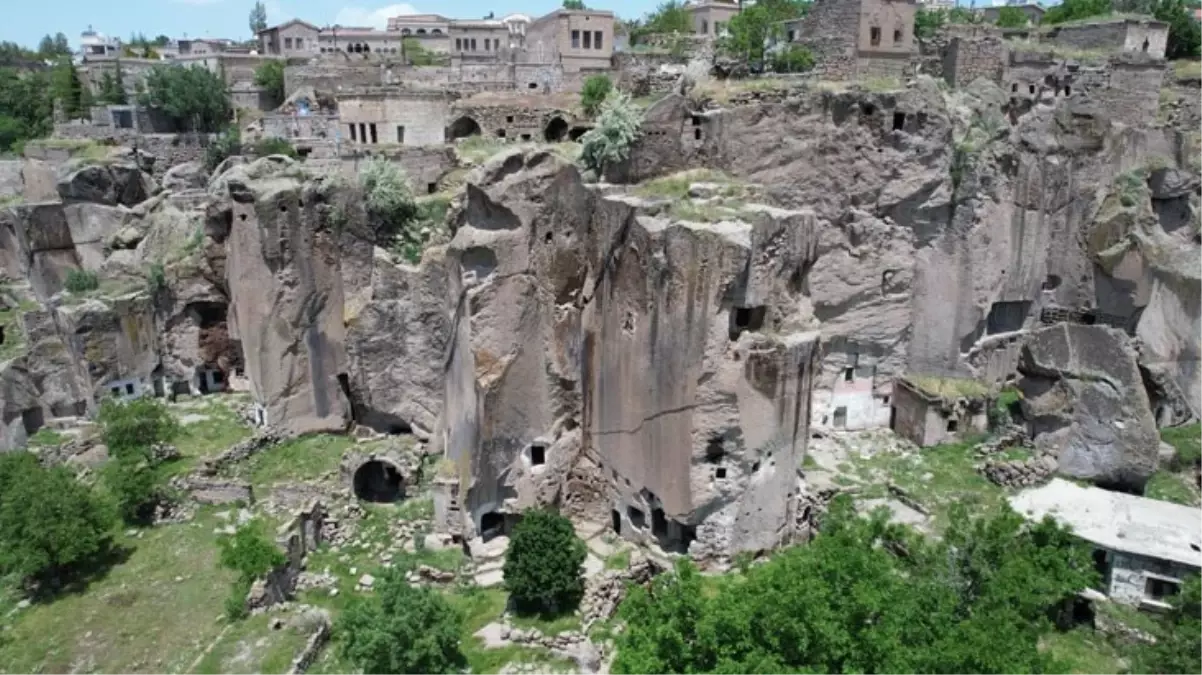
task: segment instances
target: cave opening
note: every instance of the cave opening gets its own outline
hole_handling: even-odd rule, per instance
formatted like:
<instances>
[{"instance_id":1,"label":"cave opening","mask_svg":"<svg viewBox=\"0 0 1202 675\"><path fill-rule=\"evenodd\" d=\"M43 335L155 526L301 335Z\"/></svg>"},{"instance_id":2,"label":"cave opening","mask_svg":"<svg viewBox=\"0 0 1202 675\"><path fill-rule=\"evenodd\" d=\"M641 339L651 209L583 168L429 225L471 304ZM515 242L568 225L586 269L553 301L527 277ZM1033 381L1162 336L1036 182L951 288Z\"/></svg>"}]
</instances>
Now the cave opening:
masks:
<instances>
[{"instance_id":1,"label":"cave opening","mask_svg":"<svg viewBox=\"0 0 1202 675\"><path fill-rule=\"evenodd\" d=\"M356 470L353 479L353 486L356 497L363 501L374 503L396 503L405 497L403 482L400 471L390 463L378 460L372 460L365 463Z\"/></svg>"}]
</instances>

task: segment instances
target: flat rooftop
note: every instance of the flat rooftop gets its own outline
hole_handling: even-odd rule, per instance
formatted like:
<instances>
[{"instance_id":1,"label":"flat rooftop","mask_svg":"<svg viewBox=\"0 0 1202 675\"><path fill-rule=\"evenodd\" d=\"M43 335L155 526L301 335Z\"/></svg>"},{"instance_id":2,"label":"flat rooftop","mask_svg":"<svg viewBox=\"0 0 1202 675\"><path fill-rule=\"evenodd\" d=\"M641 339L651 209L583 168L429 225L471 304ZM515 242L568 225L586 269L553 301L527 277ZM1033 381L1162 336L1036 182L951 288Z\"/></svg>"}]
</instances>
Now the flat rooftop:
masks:
<instances>
[{"instance_id":1,"label":"flat rooftop","mask_svg":"<svg viewBox=\"0 0 1202 675\"><path fill-rule=\"evenodd\" d=\"M1084 487L1072 482L1057 478L1044 486L1023 491L1009 499L1012 509L1035 521L1049 515L1061 524L1070 526L1078 537L1103 548L1202 568L1202 509L1091 487Z\"/></svg>"}]
</instances>

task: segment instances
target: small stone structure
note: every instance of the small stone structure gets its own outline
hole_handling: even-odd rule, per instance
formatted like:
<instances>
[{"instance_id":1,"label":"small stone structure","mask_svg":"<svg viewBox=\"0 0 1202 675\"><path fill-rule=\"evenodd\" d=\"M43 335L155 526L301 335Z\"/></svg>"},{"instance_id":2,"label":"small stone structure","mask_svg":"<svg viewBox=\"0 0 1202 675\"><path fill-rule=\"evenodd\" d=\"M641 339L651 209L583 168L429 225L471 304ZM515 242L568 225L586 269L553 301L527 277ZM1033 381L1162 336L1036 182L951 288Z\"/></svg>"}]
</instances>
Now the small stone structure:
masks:
<instances>
[{"instance_id":1,"label":"small stone structure","mask_svg":"<svg viewBox=\"0 0 1202 675\"><path fill-rule=\"evenodd\" d=\"M1010 503L1015 510L1036 521L1048 516L1072 528L1074 535L1094 545L1094 563L1103 575L1101 590L1114 601L1153 611L1163 611L1169 608L1168 598L1179 590L1184 578L1202 569L1202 509L1091 487L1085 487L1060 479L1054 479L1048 485L1023 492L1011 498Z\"/></svg>"},{"instance_id":2,"label":"small stone structure","mask_svg":"<svg viewBox=\"0 0 1202 675\"><path fill-rule=\"evenodd\" d=\"M420 456L403 453L396 449L390 449L383 452L364 454L354 450L347 451L340 464L340 474L344 482L355 496L361 500L373 502L395 502L403 500L420 482L422 474Z\"/></svg>"},{"instance_id":3,"label":"small stone structure","mask_svg":"<svg viewBox=\"0 0 1202 675\"><path fill-rule=\"evenodd\" d=\"M914 49L914 19L918 3L913 0L817 0L805 17L785 24L786 35L792 35L791 41L799 43L810 50L816 61L816 71L821 79L842 80L874 77L899 78L908 70Z\"/></svg>"},{"instance_id":4,"label":"small stone structure","mask_svg":"<svg viewBox=\"0 0 1202 675\"><path fill-rule=\"evenodd\" d=\"M1076 49L1132 52L1146 54L1159 60L1165 57L1169 24L1149 18L1139 18L1125 17L1116 19L1102 18L1092 21L1055 26L1049 29L1045 39L1057 45Z\"/></svg>"},{"instance_id":5,"label":"small stone structure","mask_svg":"<svg viewBox=\"0 0 1202 675\"><path fill-rule=\"evenodd\" d=\"M985 393L982 387L974 382L955 378L923 377L910 376L896 379L894 386L890 427L896 432L922 448L950 441L964 434L985 431L988 422L985 410Z\"/></svg>"},{"instance_id":6,"label":"small stone structure","mask_svg":"<svg viewBox=\"0 0 1202 675\"><path fill-rule=\"evenodd\" d=\"M269 572L265 578L255 582L247 596L247 606L249 610L260 610L291 599L297 586L297 580L304 567L304 559L307 554L317 549L322 543L326 512L324 505L319 501L314 501L306 507L296 512L291 520L277 530L277 544L284 550L286 559L284 563Z\"/></svg>"}]
</instances>

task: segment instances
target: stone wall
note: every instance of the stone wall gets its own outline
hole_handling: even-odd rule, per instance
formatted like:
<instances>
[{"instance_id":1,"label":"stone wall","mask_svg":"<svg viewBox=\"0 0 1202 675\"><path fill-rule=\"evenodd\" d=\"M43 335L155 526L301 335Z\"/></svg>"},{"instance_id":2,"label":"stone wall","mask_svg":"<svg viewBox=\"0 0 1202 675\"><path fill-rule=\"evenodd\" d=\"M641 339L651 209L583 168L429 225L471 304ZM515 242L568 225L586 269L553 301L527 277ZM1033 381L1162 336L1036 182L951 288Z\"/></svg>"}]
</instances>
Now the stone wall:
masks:
<instances>
[{"instance_id":1,"label":"stone wall","mask_svg":"<svg viewBox=\"0 0 1202 675\"><path fill-rule=\"evenodd\" d=\"M1153 20L1120 19L1113 21L1101 21L1053 27L1044 39L1057 45L1070 48L1103 51L1122 51L1142 53L1158 59L1164 58L1166 50L1168 29L1166 24Z\"/></svg>"},{"instance_id":2,"label":"stone wall","mask_svg":"<svg viewBox=\"0 0 1202 675\"><path fill-rule=\"evenodd\" d=\"M22 160L0 160L0 202L12 197L18 196L22 194Z\"/></svg>"},{"instance_id":3,"label":"stone wall","mask_svg":"<svg viewBox=\"0 0 1202 675\"><path fill-rule=\"evenodd\" d=\"M912 61L910 55L876 54L863 54L857 58L855 75L859 79L880 79L901 80L912 67Z\"/></svg>"},{"instance_id":4,"label":"stone wall","mask_svg":"<svg viewBox=\"0 0 1202 675\"><path fill-rule=\"evenodd\" d=\"M172 167L186 162L197 161L203 158L205 149L213 136L206 134L183 133L179 134L144 134L132 130L82 124L56 125L54 135L59 138L74 139L86 139L104 143L134 147L139 151L153 156L155 160L148 169L154 176L159 177Z\"/></svg>"},{"instance_id":5,"label":"stone wall","mask_svg":"<svg viewBox=\"0 0 1202 675\"><path fill-rule=\"evenodd\" d=\"M1108 578L1108 594L1112 600L1130 605L1138 606L1147 600L1147 581L1151 578L1182 580L1196 571L1183 565L1118 551L1107 551L1110 567Z\"/></svg>"},{"instance_id":6,"label":"stone wall","mask_svg":"<svg viewBox=\"0 0 1202 675\"><path fill-rule=\"evenodd\" d=\"M364 145L385 144L401 144L407 146L421 146L443 144L446 139L446 131L451 119L451 104L455 97L444 92L406 90L378 91L345 95L338 98L339 120L342 142ZM365 130L369 135L363 137Z\"/></svg>"},{"instance_id":7,"label":"stone wall","mask_svg":"<svg viewBox=\"0 0 1202 675\"><path fill-rule=\"evenodd\" d=\"M1132 126L1150 126L1156 121L1159 105L1159 95L1164 75L1163 67L1159 63L1149 60L1124 59L1116 58L1110 62L1108 87L1103 94L1096 99L1103 110L1107 111L1113 120Z\"/></svg>"},{"instance_id":8,"label":"stone wall","mask_svg":"<svg viewBox=\"0 0 1202 675\"><path fill-rule=\"evenodd\" d=\"M429 66L412 66L373 60L342 62L316 59L304 65L291 65L285 68L285 92L288 96L304 86L325 92L353 92L362 87L384 86L451 90L463 92L520 90L525 91L578 92L591 72L577 71L566 72L562 65L557 63L473 63L461 62L451 65Z\"/></svg>"},{"instance_id":9,"label":"stone wall","mask_svg":"<svg viewBox=\"0 0 1202 675\"><path fill-rule=\"evenodd\" d=\"M942 74L946 81L954 87L963 87L980 77L1000 85L1003 78L1007 50L998 29L985 26L965 26L951 34L942 62Z\"/></svg>"},{"instance_id":10,"label":"stone wall","mask_svg":"<svg viewBox=\"0 0 1202 675\"><path fill-rule=\"evenodd\" d=\"M544 141L553 142L578 137L586 128L591 126L591 122L576 120L569 106L555 107L556 101L547 99L539 95L515 97L508 103L484 103L476 104L469 100L460 101L452 106L452 119L466 117L475 120L484 136L523 141Z\"/></svg>"},{"instance_id":11,"label":"stone wall","mask_svg":"<svg viewBox=\"0 0 1202 675\"><path fill-rule=\"evenodd\" d=\"M276 114L266 114L261 120L261 134L267 138L306 139L320 138L325 139L335 139L337 125L339 121L339 115L310 114L306 115Z\"/></svg>"},{"instance_id":12,"label":"stone wall","mask_svg":"<svg viewBox=\"0 0 1202 675\"><path fill-rule=\"evenodd\" d=\"M415 194L422 195L436 191L444 176L457 165L453 148L449 145L420 147L401 147L395 146L374 148L367 150L356 148L347 148L341 156L342 170L349 175L357 174L361 163L372 157L385 157L400 164L408 178Z\"/></svg>"},{"instance_id":13,"label":"stone wall","mask_svg":"<svg viewBox=\"0 0 1202 675\"><path fill-rule=\"evenodd\" d=\"M799 28L801 35L797 41L814 55L816 65L815 73L819 78L829 80L846 80L855 76L857 68L857 36L859 31L861 6L859 0L818 0L811 5Z\"/></svg>"}]
</instances>

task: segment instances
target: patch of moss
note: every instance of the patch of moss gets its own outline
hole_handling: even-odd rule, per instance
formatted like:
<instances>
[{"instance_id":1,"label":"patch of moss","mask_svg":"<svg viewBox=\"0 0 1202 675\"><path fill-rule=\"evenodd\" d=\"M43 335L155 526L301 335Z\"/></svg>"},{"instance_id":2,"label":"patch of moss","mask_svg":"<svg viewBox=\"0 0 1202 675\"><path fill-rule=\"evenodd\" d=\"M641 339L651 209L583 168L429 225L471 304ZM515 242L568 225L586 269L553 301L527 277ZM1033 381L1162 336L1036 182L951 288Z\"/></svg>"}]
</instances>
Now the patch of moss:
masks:
<instances>
[{"instance_id":1,"label":"patch of moss","mask_svg":"<svg viewBox=\"0 0 1202 675\"><path fill-rule=\"evenodd\" d=\"M921 375L910 375L907 379L919 389L927 394L947 399L960 398L969 398L982 397L988 394L988 387L978 381L966 378L945 377Z\"/></svg>"}]
</instances>

